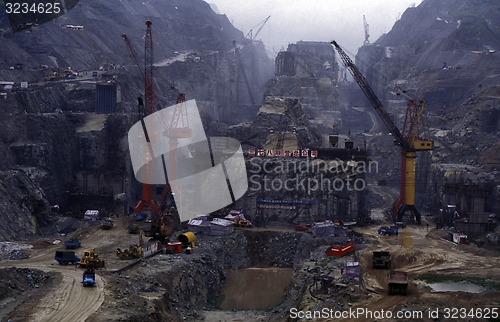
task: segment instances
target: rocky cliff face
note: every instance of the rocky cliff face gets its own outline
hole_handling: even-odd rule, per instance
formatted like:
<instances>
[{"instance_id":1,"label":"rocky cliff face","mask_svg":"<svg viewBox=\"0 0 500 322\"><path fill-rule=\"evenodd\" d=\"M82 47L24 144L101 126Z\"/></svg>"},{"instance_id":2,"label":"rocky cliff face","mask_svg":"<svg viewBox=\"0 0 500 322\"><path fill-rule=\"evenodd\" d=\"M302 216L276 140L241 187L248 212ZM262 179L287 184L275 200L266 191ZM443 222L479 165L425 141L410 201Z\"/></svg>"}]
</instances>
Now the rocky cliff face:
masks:
<instances>
[{"instance_id":1,"label":"rocky cliff face","mask_svg":"<svg viewBox=\"0 0 500 322\"><path fill-rule=\"evenodd\" d=\"M43 223L55 219L50 213L50 204L60 204L63 210L73 210L77 217L86 209L113 206L113 196L127 189L132 204L138 198L135 183L124 178L132 178L126 136L129 127L138 120L137 97L143 95L143 83L137 67L133 64L121 35L127 34L138 54L139 63L143 65L145 20L152 20L154 89L159 107L174 104L180 91L185 93L187 99L196 99L209 136L224 133L229 124L254 118L262 99L265 85L274 70L262 44L244 39L243 34L231 25L226 16L213 12L208 4L202 0L170 1L151 0L140 2L127 0L102 2L82 1L66 14L48 23L33 26L21 32L11 33L7 19L0 19L0 58L0 80L15 82L14 88L1 103L5 126L0 129L0 150L3 156L0 165L6 182L1 198L2 210L17 218L20 225L1 222L4 229L0 239L36 234ZM107 111L120 113L105 115L94 114L102 99L98 97L98 85L111 85L117 104ZM23 190L36 191L27 197L19 191ZM22 81L30 83L28 89L20 89ZM67 78L69 68L78 74ZM18 229L24 221L28 229ZM67 25L84 26L77 30ZM21 64L19 69L9 68ZM97 77L91 76L96 71Z\"/></svg>"},{"instance_id":2,"label":"rocky cliff face","mask_svg":"<svg viewBox=\"0 0 500 322\"><path fill-rule=\"evenodd\" d=\"M466 113L472 112L481 121L480 112L476 113L469 103L484 95L489 96L491 115L496 119L495 104L487 92L491 92L500 79L500 62L498 58L500 47L500 9L496 1L468 1L458 0L436 1L427 0L417 7L408 9L394 26L391 31L372 44L361 47L356 58L358 65L382 99L386 101L398 99L387 93L404 90L425 100L428 112L440 116L463 115L465 105L469 105ZM441 127L445 122L447 127L456 127L448 118L444 121L433 117L431 126ZM487 127L490 131L498 126L498 121L482 125L478 123L478 130Z\"/></svg>"}]
</instances>

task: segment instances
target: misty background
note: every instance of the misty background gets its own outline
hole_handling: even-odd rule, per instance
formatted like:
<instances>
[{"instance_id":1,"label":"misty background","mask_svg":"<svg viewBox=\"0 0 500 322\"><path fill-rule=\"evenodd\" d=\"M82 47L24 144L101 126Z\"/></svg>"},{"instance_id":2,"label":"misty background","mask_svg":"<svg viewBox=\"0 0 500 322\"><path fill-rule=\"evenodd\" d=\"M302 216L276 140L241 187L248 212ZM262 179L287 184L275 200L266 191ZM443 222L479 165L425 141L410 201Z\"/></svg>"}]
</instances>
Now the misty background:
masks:
<instances>
[{"instance_id":1,"label":"misty background","mask_svg":"<svg viewBox=\"0 0 500 322\"><path fill-rule=\"evenodd\" d=\"M322 0L255 0L251 1L243 0L207 0L215 11L226 15L235 27L241 30L245 35L252 29L256 32L266 17L271 16L256 38L263 41L270 56L275 57L279 51L286 50L289 43L295 43L300 40L309 41L330 41L334 39L353 55L364 42L363 14L366 17L370 32L369 42L374 42L383 34L389 32L394 24L408 7L418 6L423 0L347 0L342 1Z\"/></svg>"}]
</instances>

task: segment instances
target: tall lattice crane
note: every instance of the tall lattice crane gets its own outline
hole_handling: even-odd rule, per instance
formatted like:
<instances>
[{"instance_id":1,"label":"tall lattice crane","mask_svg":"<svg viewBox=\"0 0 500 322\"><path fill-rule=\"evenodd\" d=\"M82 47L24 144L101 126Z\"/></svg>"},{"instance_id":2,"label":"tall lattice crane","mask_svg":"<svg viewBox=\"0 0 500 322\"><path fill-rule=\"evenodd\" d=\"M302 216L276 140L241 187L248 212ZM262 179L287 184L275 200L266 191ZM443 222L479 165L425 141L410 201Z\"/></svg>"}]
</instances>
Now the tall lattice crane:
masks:
<instances>
[{"instance_id":1,"label":"tall lattice crane","mask_svg":"<svg viewBox=\"0 0 500 322\"><path fill-rule=\"evenodd\" d=\"M132 58L133 62L137 67L141 76L143 81L144 81L144 72L139 63L137 55L137 52L130 40L126 34L122 34L122 38L123 38L127 46L129 53L130 57Z\"/></svg>"},{"instance_id":2,"label":"tall lattice crane","mask_svg":"<svg viewBox=\"0 0 500 322\"><path fill-rule=\"evenodd\" d=\"M351 73L361 89L364 93L372 105L395 139L395 143L401 148L401 166L400 195L393 204L392 209L392 214L395 221L401 221L406 212L408 212L415 217L416 223L421 224L421 217L415 205L416 152L423 151L428 151L433 149L433 141L430 140L420 139L418 131L419 125L425 105L423 101L410 100L405 116L403 132L396 126L380 101L364 77L350 58L336 42L332 41L333 44L345 66Z\"/></svg>"},{"instance_id":3,"label":"tall lattice crane","mask_svg":"<svg viewBox=\"0 0 500 322\"><path fill-rule=\"evenodd\" d=\"M258 35L261 31L262 29L270 18L272 16L269 16L266 18L254 27L247 33L246 38L250 39L251 40L255 40ZM253 29L257 28L258 27L259 27L258 30L254 33L253 34Z\"/></svg>"},{"instance_id":4,"label":"tall lattice crane","mask_svg":"<svg viewBox=\"0 0 500 322\"><path fill-rule=\"evenodd\" d=\"M365 36L364 42L365 46L366 44L370 44L369 37L369 24L367 22L365 15L363 15L364 32Z\"/></svg>"},{"instance_id":5,"label":"tall lattice crane","mask_svg":"<svg viewBox=\"0 0 500 322\"><path fill-rule=\"evenodd\" d=\"M141 112L141 121L143 124L143 128L145 128L144 117L148 116L156 111L153 84L153 74L152 70L153 60L153 45L151 27L152 23L149 19L146 22L145 55L144 69L141 68L137 56L137 52L125 33L121 36L125 41L130 55L134 63L138 68L144 84L144 91L145 103L140 97L138 101L139 109ZM152 216L159 216L160 208L153 195L153 187L149 184L143 184L143 191L141 200L137 204L134 209L134 212L140 212L147 208L150 211ZM150 138L147 134L145 139L150 143ZM152 175L148 173L148 169L146 169L147 175Z\"/></svg>"},{"instance_id":6,"label":"tall lattice crane","mask_svg":"<svg viewBox=\"0 0 500 322\"><path fill-rule=\"evenodd\" d=\"M143 226L144 235L148 237L165 237L169 235L176 224L178 224L178 215L176 209L165 209L165 205L167 197L175 188L169 181L165 172L165 180L166 184L163 189L161 196L161 205L157 202L153 195L153 186L149 184L143 184L143 193L142 198L137 204L134 209L135 213L148 210L150 214L148 222ZM153 54L152 21L146 21L145 52L144 70L141 69L137 58L137 53L130 41L126 35L122 35L127 45L130 55L134 62L138 67L144 83L144 102L139 98L140 110L144 111L141 115L142 128L147 129L143 118L157 112L153 82ZM176 104L173 110L171 120L165 120L164 131L160 131L168 138L170 151L168 160L162 155L162 161L165 167L168 161L169 169L169 177L176 178L177 147L179 138L188 138L192 136L192 130L189 126L189 122L185 104L185 93L179 93ZM146 141L150 142L151 137L145 131ZM151 175L147 168L146 175ZM162 213L163 209L167 212Z\"/></svg>"},{"instance_id":7,"label":"tall lattice crane","mask_svg":"<svg viewBox=\"0 0 500 322\"><path fill-rule=\"evenodd\" d=\"M152 23L150 20L146 20L146 27L147 25L145 40L145 56L144 79L145 103L145 115L150 115L156 111L154 90L153 85L153 44L151 27Z\"/></svg>"}]
</instances>

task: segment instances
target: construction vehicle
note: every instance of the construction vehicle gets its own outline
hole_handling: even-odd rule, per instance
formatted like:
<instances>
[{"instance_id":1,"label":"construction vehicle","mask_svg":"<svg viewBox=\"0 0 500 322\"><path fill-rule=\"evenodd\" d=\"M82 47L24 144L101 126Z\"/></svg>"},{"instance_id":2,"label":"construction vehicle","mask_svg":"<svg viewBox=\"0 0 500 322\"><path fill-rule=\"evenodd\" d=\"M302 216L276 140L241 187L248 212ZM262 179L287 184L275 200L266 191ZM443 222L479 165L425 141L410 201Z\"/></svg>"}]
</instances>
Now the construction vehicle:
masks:
<instances>
[{"instance_id":1,"label":"construction vehicle","mask_svg":"<svg viewBox=\"0 0 500 322\"><path fill-rule=\"evenodd\" d=\"M408 273L400 271L390 271L388 275L388 293L389 295L398 294L405 295L407 294L408 278Z\"/></svg>"},{"instance_id":2,"label":"construction vehicle","mask_svg":"<svg viewBox=\"0 0 500 322\"><path fill-rule=\"evenodd\" d=\"M253 224L249 221L245 219L229 218L224 218L231 221L232 221L236 227L251 227L252 225Z\"/></svg>"},{"instance_id":3,"label":"construction vehicle","mask_svg":"<svg viewBox=\"0 0 500 322\"><path fill-rule=\"evenodd\" d=\"M392 215L394 222L402 221L403 216L408 212L411 218L415 220L417 224L421 224L421 216L415 205L415 189L416 167L416 152L433 150L434 143L430 140L420 139L418 131L423 112L425 105L424 101L412 99L408 101L408 105L404 121L403 131L401 132L395 124L367 81L350 58L336 42L335 40L331 42L339 54L345 66L350 72L359 86L366 96L392 135L395 139L395 144L401 148L401 167L400 192L399 196L393 204L392 209Z\"/></svg>"},{"instance_id":4,"label":"construction vehicle","mask_svg":"<svg viewBox=\"0 0 500 322\"><path fill-rule=\"evenodd\" d=\"M387 269L391 267L391 257L390 252L386 251L375 251L373 252L372 263L372 267L375 268L383 268Z\"/></svg>"},{"instance_id":5,"label":"construction vehicle","mask_svg":"<svg viewBox=\"0 0 500 322\"><path fill-rule=\"evenodd\" d=\"M108 217L104 219L101 225L101 228L105 230L109 230L114 226L114 222L113 219Z\"/></svg>"},{"instance_id":6,"label":"construction vehicle","mask_svg":"<svg viewBox=\"0 0 500 322\"><path fill-rule=\"evenodd\" d=\"M139 258L143 256L143 248L136 244L131 244L128 249L121 250L120 248L117 249L116 254L119 259L126 260Z\"/></svg>"},{"instance_id":7,"label":"construction vehicle","mask_svg":"<svg viewBox=\"0 0 500 322\"><path fill-rule=\"evenodd\" d=\"M139 233L140 229L140 225L134 222L130 222L128 225L128 232L131 234L135 234Z\"/></svg>"},{"instance_id":8,"label":"construction vehicle","mask_svg":"<svg viewBox=\"0 0 500 322\"><path fill-rule=\"evenodd\" d=\"M136 221L144 221L145 217L143 213L142 212L138 212L135 216Z\"/></svg>"},{"instance_id":9,"label":"construction vehicle","mask_svg":"<svg viewBox=\"0 0 500 322\"><path fill-rule=\"evenodd\" d=\"M81 247L81 243L79 239L73 238L64 242L65 247L68 249L75 249Z\"/></svg>"},{"instance_id":10,"label":"construction vehicle","mask_svg":"<svg viewBox=\"0 0 500 322\"><path fill-rule=\"evenodd\" d=\"M74 251L56 251L54 260L55 259L60 265L74 264L72 265L79 263L81 259L77 257Z\"/></svg>"},{"instance_id":11,"label":"construction vehicle","mask_svg":"<svg viewBox=\"0 0 500 322\"><path fill-rule=\"evenodd\" d=\"M242 211L236 210L231 210L228 215L227 215L223 218L231 221L234 222L235 226L240 227L251 227L252 223L248 220L245 217Z\"/></svg>"},{"instance_id":12,"label":"construction vehicle","mask_svg":"<svg viewBox=\"0 0 500 322\"><path fill-rule=\"evenodd\" d=\"M84 250L83 255L79 262L78 261L77 265L82 268L92 269L101 268L105 266L105 264L104 260L100 259L97 253L92 249L86 249L88 250Z\"/></svg>"},{"instance_id":13,"label":"construction vehicle","mask_svg":"<svg viewBox=\"0 0 500 322\"><path fill-rule=\"evenodd\" d=\"M138 258L143 257L144 253L143 231L140 228L139 237L139 244L134 244L130 245L128 249L121 250L120 248L117 249L116 254L118 258L125 260Z\"/></svg>"},{"instance_id":14,"label":"construction vehicle","mask_svg":"<svg viewBox=\"0 0 500 322\"><path fill-rule=\"evenodd\" d=\"M389 236L394 235L398 235L398 226L394 226L388 227L386 226L382 226L378 229L378 233L384 235Z\"/></svg>"},{"instance_id":15,"label":"construction vehicle","mask_svg":"<svg viewBox=\"0 0 500 322\"><path fill-rule=\"evenodd\" d=\"M88 269L83 272L83 276L82 283L84 287L91 286L95 286L95 273L93 269Z\"/></svg>"}]
</instances>

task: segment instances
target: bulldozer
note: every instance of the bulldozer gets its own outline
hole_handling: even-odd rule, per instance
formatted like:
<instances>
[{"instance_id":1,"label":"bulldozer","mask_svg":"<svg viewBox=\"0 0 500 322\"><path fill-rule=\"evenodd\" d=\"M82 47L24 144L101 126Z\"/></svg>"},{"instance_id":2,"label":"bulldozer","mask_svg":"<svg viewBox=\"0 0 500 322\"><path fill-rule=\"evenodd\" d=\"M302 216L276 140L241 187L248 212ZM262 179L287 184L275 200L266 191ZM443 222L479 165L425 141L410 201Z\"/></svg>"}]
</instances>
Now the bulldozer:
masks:
<instances>
[{"instance_id":1,"label":"bulldozer","mask_svg":"<svg viewBox=\"0 0 500 322\"><path fill-rule=\"evenodd\" d=\"M139 234L139 244L134 244L130 245L128 249L121 250L120 248L117 249L116 254L119 259L127 260L130 259L134 259L142 257L144 254L143 229L140 229Z\"/></svg>"},{"instance_id":2,"label":"bulldozer","mask_svg":"<svg viewBox=\"0 0 500 322\"><path fill-rule=\"evenodd\" d=\"M105 266L105 264L104 260L100 259L97 253L92 249L86 249L88 250L84 250L83 255L77 265L82 268L90 269L94 269L101 268Z\"/></svg>"}]
</instances>

